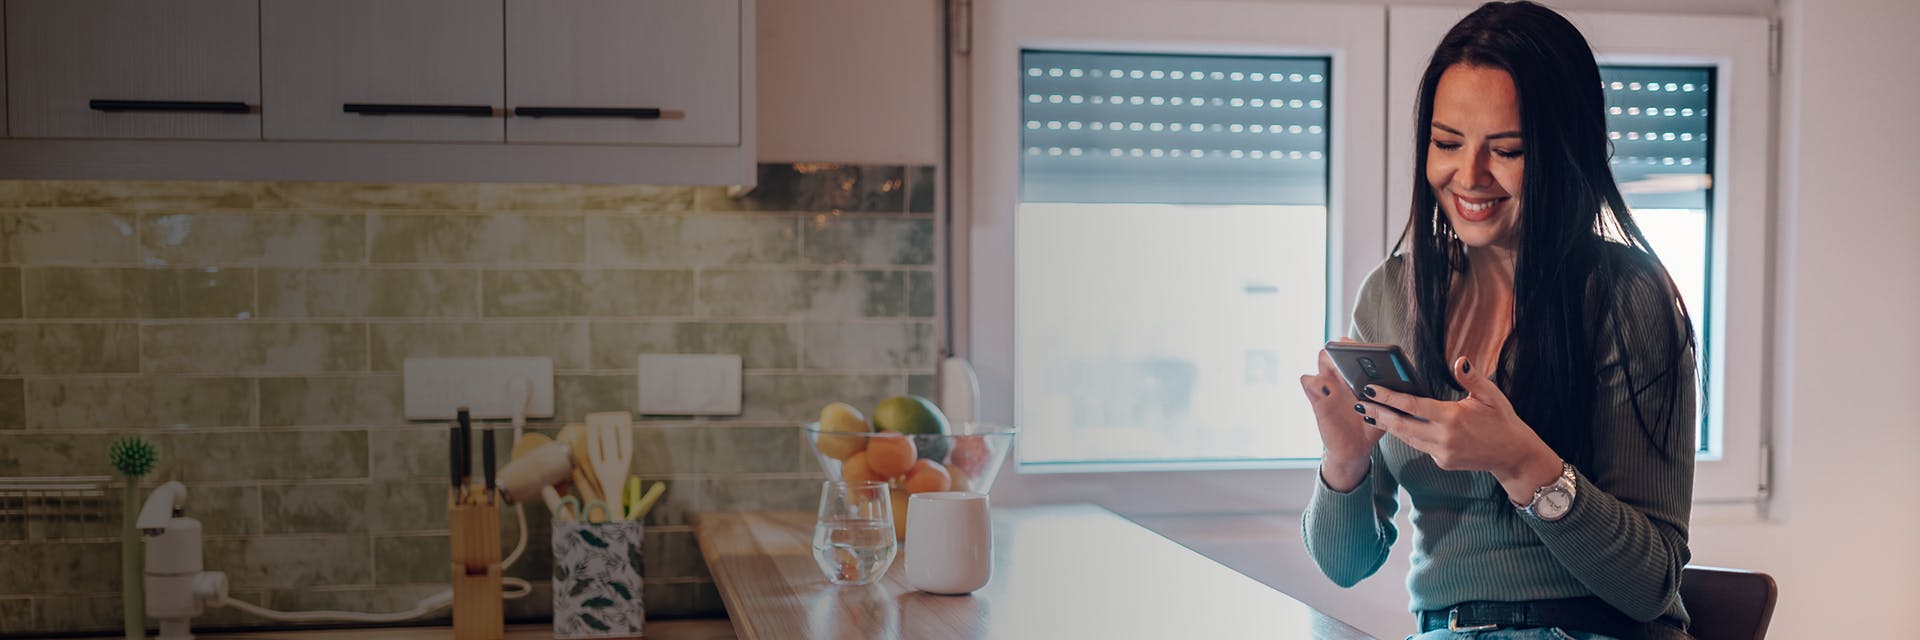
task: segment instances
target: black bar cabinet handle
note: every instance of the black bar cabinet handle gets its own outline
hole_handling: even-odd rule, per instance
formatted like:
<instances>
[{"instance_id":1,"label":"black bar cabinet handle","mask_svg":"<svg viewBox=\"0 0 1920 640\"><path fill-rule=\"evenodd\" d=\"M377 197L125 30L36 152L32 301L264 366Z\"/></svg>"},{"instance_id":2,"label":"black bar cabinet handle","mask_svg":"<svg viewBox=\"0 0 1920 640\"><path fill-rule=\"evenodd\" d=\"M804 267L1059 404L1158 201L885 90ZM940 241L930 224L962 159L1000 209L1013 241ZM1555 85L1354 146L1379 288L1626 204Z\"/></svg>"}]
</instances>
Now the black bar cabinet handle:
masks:
<instances>
[{"instance_id":1,"label":"black bar cabinet handle","mask_svg":"<svg viewBox=\"0 0 1920 640\"><path fill-rule=\"evenodd\" d=\"M599 107L516 107L513 111L514 115L526 117L604 117L644 119L661 119L663 110L657 108L621 108Z\"/></svg>"},{"instance_id":2,"label":"black bar cabinet handle","mask_svg":"<svg viewBox=\"0 0 1920 640\"><path fill-rule=\"evenodd\" d=\"M205 112L242 114L250 112L250 106L243 102L205 101L164 101L94 99L89 101L89 109L110 112L135 111L162 112Z\"/></svg>"},{"instance_id":3,"label":"black bar cabinet handle","mask_svg":"<svg viewBox=\"0 0 1920 640\"><path fill-rule=\"evenodd\" d=\"M346 103L342 105L343 112L370 116L387 115L448 115L486 117L494 116L494 107L487 105L446 105Z\"/></svg>"}]
</instances>

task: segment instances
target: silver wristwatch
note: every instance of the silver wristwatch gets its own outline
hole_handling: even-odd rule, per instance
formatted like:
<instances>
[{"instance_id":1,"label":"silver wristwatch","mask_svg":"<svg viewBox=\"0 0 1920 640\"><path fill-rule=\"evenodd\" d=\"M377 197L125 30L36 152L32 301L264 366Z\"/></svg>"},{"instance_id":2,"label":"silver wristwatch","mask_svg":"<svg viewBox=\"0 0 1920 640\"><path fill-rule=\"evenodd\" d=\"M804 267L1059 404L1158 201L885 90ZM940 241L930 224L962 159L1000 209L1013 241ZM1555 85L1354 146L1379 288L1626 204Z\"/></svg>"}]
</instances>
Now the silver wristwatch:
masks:
<instances>
[{"instance_id":1,"label":"silver wristwatch","mask_svg":"<svg viewBox=\"0 0 1920 640\"><path fill-rule=\"evenodd\" d=\"M1563 461L1561 475L1551 484L1537 488L1531 500L1523 509L1526 513L1543 521L1552 522L1563 518L1570 510L1577 493L1577 477L1571 464Z\"/></svg>"}]
</instances>

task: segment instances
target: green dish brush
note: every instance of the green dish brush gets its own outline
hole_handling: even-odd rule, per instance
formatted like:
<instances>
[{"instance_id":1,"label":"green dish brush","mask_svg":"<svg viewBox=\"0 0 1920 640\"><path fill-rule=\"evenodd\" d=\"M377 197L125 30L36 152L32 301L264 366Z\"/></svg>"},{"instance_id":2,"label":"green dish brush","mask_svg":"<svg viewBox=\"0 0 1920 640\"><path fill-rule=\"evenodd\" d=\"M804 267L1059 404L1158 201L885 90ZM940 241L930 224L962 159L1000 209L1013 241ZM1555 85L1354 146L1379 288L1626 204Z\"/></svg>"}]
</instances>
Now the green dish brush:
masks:
<instances>
[{"instance_id":1,"label":"green dish brush","mask_svg":"<svg viewBox=\"0 0 1920 640\"><path fill-rule=\"evenodd\" d=\"M114 440L109 449L109 460L123 480L121 540L123 616L126 639L136 640L145 638L143 566L144 562L142 540L136 525L141 506L139 491L141 478L152 471L157 461L157 451L151 443L138 436L127 436Z\"/></svg>"}]
</instances>

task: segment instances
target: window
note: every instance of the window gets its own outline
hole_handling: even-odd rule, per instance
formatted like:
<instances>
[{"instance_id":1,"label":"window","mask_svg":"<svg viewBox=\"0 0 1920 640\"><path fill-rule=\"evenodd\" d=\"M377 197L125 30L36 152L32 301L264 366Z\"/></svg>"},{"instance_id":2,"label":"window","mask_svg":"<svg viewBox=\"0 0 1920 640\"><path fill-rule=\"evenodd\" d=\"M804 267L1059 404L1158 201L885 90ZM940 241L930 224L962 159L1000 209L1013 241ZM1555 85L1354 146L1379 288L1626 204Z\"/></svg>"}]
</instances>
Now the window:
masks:
<instances>
[{"instance_id":1,"label":"window","mask_svg":"<svg viewBox=\"0 0 1920 640\"><path fill-rule=\"evenodd\" d=\"M1767 267L1765 234L1770 207L1766 176L1772 122L1767 21L1760 18L1669 16L1567 12L1594 49L1601 66L1615 155L1613 167L1628 203L1689 304L1700 343L1700 449L1696 465L1695 500L1699 503L1756 502L1765 488L1762 357L1769 318L1764 306ZM1390 112L1410 113L1431 46L1469 9L1397 7L1391 11L1391 32L1408 46L1390 51L1389 76ZM1412 121L1389 120L1388 175L1410 175ZM1390 203L1407 201L1409 184L1389 180L1389 230L1404 227L1405 214Z\"/></svg>"},{"instance_id":2,"label":"window","mask_svg":"<svg viewBox=\"0 0 1920 640\"><path fill-rule=\"evenodd\" d=\"M1636 221L1667 268L1691 314L1701 363L1712 362L1713 337L1707 331L1714 308L1708 303L1708 266L1712 264L1712 244L1708 241L1712 218L1712 112L1715 68L1707 67L1603 65L1601 70L1613 156L1611 163L1615 178ZM1699 396L1699 451L1710 456L1721 450L1711 429L1714 400L1711 384L1703 384ZM1711 381L1711 368L1701 368L1702 383Z\"/></svg>"},{"instance_id":3,"label":"window","mask_svg":"<svg viewBox=\"0 0 1920 640\"><path fill-rule=\"evenodd\" d=\"M1002 475L995 488L997 501L1092 500L1124 512L1274 509L1305 498L1307 491L1244 490L1311 476L1321 446L1295 377L1330 332L1344 328L1355 288L1385 252L1380 186L1386 13L1379 7L1289 6L1254 3L1135 3L1115 12L1067 0L976 2L970 74L967 206L956 208L955 270L956 326L981 385L981 416L1021 426L1015 473Z\"/></svg>"},{"instance_id":4,"label":"window","mask_svg":"<svg viewBox=\"0 0 1920 640\"><path fill-rule=\"evenodd\" d=\"M1217 56L1023 50L1021 194L1015 215L1015 422L1027 426L1016 461L1024 472L1238 467L1279 460L1316 458L1321 448L1313 424L1294 391L1293 371L1311 360L1325 338L1329 60L1324 57Z\"/></svg>"},{"instance_id":5,"label":"window","mask_svg":"<svg viewBox=\"0 0 1920 640\"><path fill-rule=\"evenodd\" d=\"M953 340L979 376L981 417L1020 425L1016 470L996 483L996 500L1008 503L1083 500L1130 514L1273 510L1301 507L1315 476L1318 436L1293 380L1310 360L1296 353L1345 332L1357 289L1404 227L1412 182L1412 116L1417 80L1436 42L1469 8L1147 2L1112 11L1065 0L978 0L954 124L966 141L956 171ZM1695 502L1753 502L1764 492L1763 371L1770 128L1768 25L1764 19L1567 13L1588 38L1607 75L1619 179L1641 223L1690 303L1702 342L1702 420ZM1321 99L1324 139L1292 139L1294 124L1307 136L1314 121L1284 121L1286 146L1258 144L1277 122L1234 118L1236 96L1243 113ZM1324 67L1324 96L1248 92L1252 74L1309 77ZM1176 72L1210 93L1155 90Z\"/></svg>"}]
</instances>

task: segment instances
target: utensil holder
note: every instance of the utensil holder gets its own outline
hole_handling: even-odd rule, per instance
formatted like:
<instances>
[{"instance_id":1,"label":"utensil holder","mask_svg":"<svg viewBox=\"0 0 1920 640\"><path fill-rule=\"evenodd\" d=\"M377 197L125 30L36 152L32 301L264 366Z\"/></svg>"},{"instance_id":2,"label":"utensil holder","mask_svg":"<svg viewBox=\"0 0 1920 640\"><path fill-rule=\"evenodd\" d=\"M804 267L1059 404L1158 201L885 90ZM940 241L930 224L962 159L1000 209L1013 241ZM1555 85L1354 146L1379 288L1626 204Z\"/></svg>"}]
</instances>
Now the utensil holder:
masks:
<instances>
[{"instance_id":1,"label":"utensil holder","mask_svg":"<svg viewBox=\"0 0 1920 640\"><path fill-rule=\"evenodd\" d=\"M458 640L504 640L504 627L499 508L496 504L458 504L449 508L451 559L451 577L453 592L454 637ZM473 493L479 495L483 492L476 488Z\"/></svg>"},{"instance_id":2,"label":"utensil holder","mask_svg":"<svg viewBox=\"0 0 1920 640\"><path fill-rule=\"evenodd\" d=\"M641 521L619 521L600 523L556 520L552 524L554 637L558 639L643 638L645 611L643 603L642 542L645 530Z\"/></svg>"}]
</instances>

